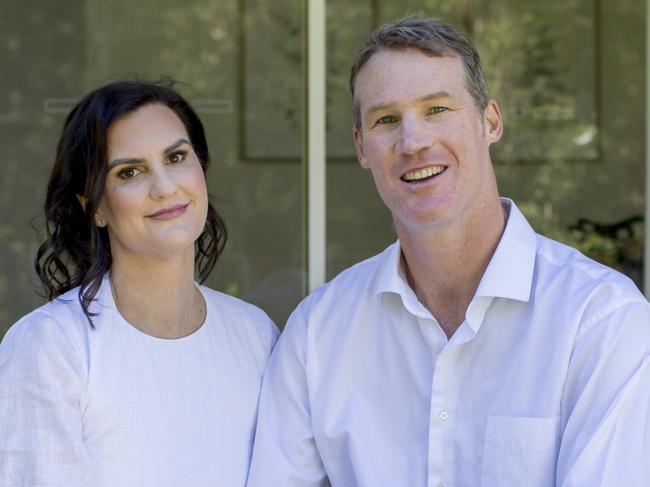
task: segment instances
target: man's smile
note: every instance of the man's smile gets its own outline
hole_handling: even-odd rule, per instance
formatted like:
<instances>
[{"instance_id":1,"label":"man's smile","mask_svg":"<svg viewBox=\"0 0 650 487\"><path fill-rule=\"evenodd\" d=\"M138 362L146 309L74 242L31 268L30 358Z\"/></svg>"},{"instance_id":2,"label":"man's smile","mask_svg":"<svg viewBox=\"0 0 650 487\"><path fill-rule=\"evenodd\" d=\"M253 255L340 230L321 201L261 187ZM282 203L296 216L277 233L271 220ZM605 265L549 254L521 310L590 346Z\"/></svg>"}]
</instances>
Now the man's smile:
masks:
<instances>
[{"instance_id":1,"label":"man's smile","mask_svg":"<svg viewBox=\"0 0 650 487\"><path fill-rule=\"evenodd\" d=\"M427 167L410 171L401 176L402 180L408 183L417 183L427 181L431 179L446 170L446 166L437 165Z\"/></svg>"}]
</instances>

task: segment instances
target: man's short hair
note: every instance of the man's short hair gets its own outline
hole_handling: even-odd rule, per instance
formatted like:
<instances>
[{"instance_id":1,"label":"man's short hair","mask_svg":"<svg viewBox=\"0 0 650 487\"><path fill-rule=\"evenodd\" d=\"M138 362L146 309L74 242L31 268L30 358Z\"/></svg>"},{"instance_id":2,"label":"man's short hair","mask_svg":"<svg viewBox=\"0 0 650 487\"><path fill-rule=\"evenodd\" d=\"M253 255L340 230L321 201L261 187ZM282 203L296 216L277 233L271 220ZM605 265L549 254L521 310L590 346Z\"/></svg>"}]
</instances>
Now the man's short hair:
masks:
<instances>
[{"instance_id":1,"label":"man's short hair","mask_svg":"<svg viewBox=\"0 0 650 487\"><path fill-rule=\"evenodd\" d=\"M359 102L355 95L355 85L356 79L361 69L373 55L384 50L401 50L409 48L416 48L428 55L438 57L452 55L458 55L462 61L465 71L465 82L466 88L474 100L474 104L481 114L488 104L487 86L478 53L468 36L459 30L437 19L417 16L408 16L383 25L370 34L362 48L358 51L350 73L350 87L353 103L353 114L355 126L361 129L361 118Z\"/></svg>"}]
</instances>

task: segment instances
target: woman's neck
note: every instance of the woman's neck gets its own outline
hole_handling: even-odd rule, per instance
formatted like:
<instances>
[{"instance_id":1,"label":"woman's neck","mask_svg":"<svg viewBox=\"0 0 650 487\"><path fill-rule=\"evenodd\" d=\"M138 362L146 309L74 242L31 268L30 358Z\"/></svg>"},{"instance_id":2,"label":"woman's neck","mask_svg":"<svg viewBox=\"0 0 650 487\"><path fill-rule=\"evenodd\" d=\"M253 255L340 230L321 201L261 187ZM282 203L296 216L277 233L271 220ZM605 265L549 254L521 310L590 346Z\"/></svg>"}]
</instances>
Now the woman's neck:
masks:
<instances>
[{"instance_id":1,"label":"woman's neck","mask_svg":"<svg viewBox=\"0 0 650 487\"><path fill-rule=\"evenodd\" d=\"M113 295L118 311L133 326L145 333L156 337L172 339L189 335L201 327L206 315L206 305L202 296L194 282L194 259L193 254L176 259L131 259L115 258L110 272L110 278Z\"/></svg>"}]
</instances>

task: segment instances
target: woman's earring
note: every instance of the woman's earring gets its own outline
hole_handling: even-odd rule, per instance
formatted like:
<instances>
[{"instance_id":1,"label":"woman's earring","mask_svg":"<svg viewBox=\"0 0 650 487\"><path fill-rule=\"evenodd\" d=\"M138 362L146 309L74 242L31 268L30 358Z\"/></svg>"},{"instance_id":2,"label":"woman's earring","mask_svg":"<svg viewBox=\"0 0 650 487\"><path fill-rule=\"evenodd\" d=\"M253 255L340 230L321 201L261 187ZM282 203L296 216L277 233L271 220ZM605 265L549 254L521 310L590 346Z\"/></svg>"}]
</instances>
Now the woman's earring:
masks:
<instances>
[{"instance_id":1,"label":"woman's earring","mask_svg":"<svg viewBox=\"0 0 650 487\"><path fill-rule=\"evenodd\" d=\"M101 218L97 218L96 221L96 225L99 227L104 227L105 223L104 222Z\"/></svg>"}]
</instances>

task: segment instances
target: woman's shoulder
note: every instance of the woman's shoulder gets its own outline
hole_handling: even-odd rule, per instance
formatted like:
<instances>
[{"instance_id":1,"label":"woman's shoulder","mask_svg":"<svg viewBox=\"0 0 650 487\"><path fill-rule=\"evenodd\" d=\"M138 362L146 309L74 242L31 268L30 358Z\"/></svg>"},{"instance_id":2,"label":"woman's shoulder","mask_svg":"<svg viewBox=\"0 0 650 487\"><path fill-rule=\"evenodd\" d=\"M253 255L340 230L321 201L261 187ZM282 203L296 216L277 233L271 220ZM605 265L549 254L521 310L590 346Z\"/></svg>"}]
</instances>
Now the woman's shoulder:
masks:
<instances>
[{"instance_id":1,"label":"woman's shoulder","mask_svg":"<svg viewBox=\"0 0 650 487\"><path fill-rule=\"evenodd\" d=\"M78 288L67 292L43 305L24 316L10 327L2 341L6 349L9 342L16 344L23 342L29 345L31 349L59 347L70 347L78 349L85 340L84 337L90 325L80 305L78 297Z\"/></svg>"},{"instance_id":2,"label":"woman's shoulder","mask_svg":"<svg viewBox=\"0 0 650 487\"><path fill-rule=\"evenodd\" d=\"M0 344L0 368L4 379L11 377L22 380L29 376L32 380L45 381L52 380L56 382L56 377L69 371L71 375L81 379L86 374L87 362L86 344L89 325L74 293L69 292L47 303L24 316L9 328Z\"/></svg>"},{"instance_id":3,"label":"woman's shoulder","mask_svg":"<svg viewBox=\"0 0 650 487\"><path fill-rule=\"evenodd\" d=\"M256 322L261 322L266 325L270 320L267 314L260 308L237 297L221 292L205 286L200 286L203 296L209 303L218 308L221 312L235 315L240 314L244 314L250 319Z\"/></svg>"},{"instance_id":4,"label":"woman's shoulder","mask_svg":"<svg viewBox=\"0 0 650 487\"><path fill-rule=\"evenodd\" d=\"M257 306L230 295L224 293L204 286L199 286L206 301L210 314L219 316L219 321L227 325L247 331L254 330L259 335L260 339L264 342L265 348L272 348L279 334L278 328L265 312Z\"/></svg>"}]
</instances>

